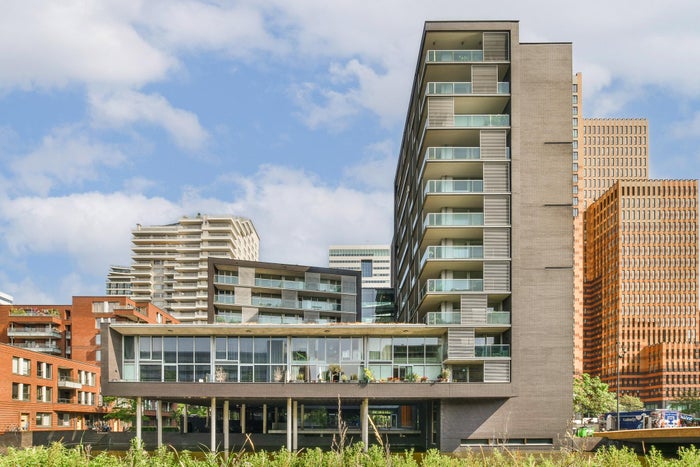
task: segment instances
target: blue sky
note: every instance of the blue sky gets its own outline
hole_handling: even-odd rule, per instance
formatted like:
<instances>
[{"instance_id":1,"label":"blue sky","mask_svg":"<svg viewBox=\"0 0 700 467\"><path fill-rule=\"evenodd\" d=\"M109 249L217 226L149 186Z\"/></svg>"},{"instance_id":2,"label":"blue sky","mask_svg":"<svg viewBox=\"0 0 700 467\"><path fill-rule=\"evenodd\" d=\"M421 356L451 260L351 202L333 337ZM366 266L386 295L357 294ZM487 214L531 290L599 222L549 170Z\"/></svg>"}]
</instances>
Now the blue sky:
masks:
<instances>
[{"instance_id":1,"label":"blue sky","mask_svg":"<svg viewBox=\"0 0 700 467\"><path fill-rule=\"evenodd\" d=\"M13 295L17 304L69 303L72 295L102 294L109 264L130 264L130 231L137 225L172 223L183 215L228 213L252 218L261 238L261 260L326 266L329 244L391 242L393 175L423 24L426 20L519 19L521 42L558 41L573 42L574 70L584 75L584 116L589 117L647 117L650 125L651 176L659 178L700 178L700 5L695 1L616 1L612 12L609 2L594 0L578 4L550 1L494 1L485 6L455 1L268 1L82 0L4 2L0 28L0 291Z\"/></svg>"}]
</instances>

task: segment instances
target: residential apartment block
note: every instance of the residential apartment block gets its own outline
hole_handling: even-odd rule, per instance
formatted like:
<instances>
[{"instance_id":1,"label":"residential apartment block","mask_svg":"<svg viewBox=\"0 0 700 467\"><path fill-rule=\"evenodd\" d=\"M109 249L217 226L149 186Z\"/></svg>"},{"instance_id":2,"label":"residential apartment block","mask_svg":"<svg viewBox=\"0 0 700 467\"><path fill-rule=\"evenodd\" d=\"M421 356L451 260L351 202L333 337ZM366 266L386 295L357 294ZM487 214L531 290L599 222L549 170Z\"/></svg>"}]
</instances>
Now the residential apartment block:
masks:
<instances>
[{"instance_id":1,"label":"residential apartment block","mask_svg":"<svg viewBox=\"0 0 700 467\"><path fill-rule=\"evenodd\" d=\"M574 146L572 167L573 179L574 261L574 367L576 375L583 373L583 332L584 298L583 294L584 242L584 229L583 214L587 207L602 195L618 180L645 180L649 178L648 129L648 120L640 118L619 119L585 118L583 111L583 80L580 72L574 76L572 92L572 119Z\"/></svg>"},{"instance_id":2,"label":"residential apartment block","mask_svg":"<svg viewBox=\"0 0 700 467\"><path fill-rule=\"evenodd\" d=\"M483 400L465 389L462 399L443 401L440 406L442 445L451 447L485 443L494 433L507 431L510 438L556 440L565 430L564 421L571 415L572 333L573 300L571 202L572 185L571 66L571 45L563 43L526 44L518 41L518 22L438 23L427 23L416 72L395 181L394 273L399 317L405 322L436 322L460 324L448 330L448 358L453 374L475 375L478 381L489 381L491 400Z\"/></svg>"},{"instance_id":3,"label":"residential apartment block","mask_svg":"<svg viewBox=\"0 0 700 467\"><path fill-rule=\"evenodd\" d=\"M699 390L700 350L698 346L698 197L698 182L694 180L638 180L617 182L585 211L584 340L583 371L600 377L613 390L617 389L617 371L621 372L619 392L640 397L648 407L666 408L670 402Z\"/></svg>"},{"instance_id":4,"label":"residential apartment block","mask_svg":"<svg viewBox=\"0 0 700 467\"><path fill-rule=\"evenodd\" d=\"M354 271L306 266L210 258L208 271L209 281L208 294L209 298L208 323L251 323L282 324L356 322L360 315L360 273Z\"/></svg>"},{"instance_id":5,"label":"residential apartment block","mask_svg":"<svg viewBox=\"0 0 700 467\"><path fill-rule=\"evenodd\" d=\"M170 313L182 322L207 322L207 258L241 259L254 261L258 259L259 249L259 238L251 221L242 217L197 215L196 217L183 217L175 224L155 226L138 226L132 233L131 295L135 301L149 300L158 307ZM107 290L114 290L118 281L113 273L114 281L108 283Z\"/></svg>"},{"instance_id":6,"label":"residential apartment block","mask_svg":"<svg viewBox=\"0 0 700 467\"><path fill-rule=\"evenodd\" d=\"M99 325L120 322L174 324L177 320L148 302L136 302L126 297L105 296L101 297L73 297L71 305L0 305L0 371L12 376L0 385L0 432L15 429L86 429L100 421L107 410L102 403L99 384L102 341Z\"/></svg>"},{"instance_id":7,"label":"residential apartment block","mask_svg":"<svg viewBox=\"0 0 700 467\"><path fill-rule=\"evenodd\" d=\"M391 288L391 250L389 245L334 245L329 247L329 258L328 263L330 268L343 269L347 269L355 271L360 271L362 276L362 288Z\"/></svg>"},{"instance_id":8,"label":"residential apartment block","mask_svg":"<svg viewBox=\"0 0 700 467\"><path fill-rule=\"evenodd\" d=\"M118 295L131 296L131 291L133 276L130 266L111 265L108 274L106 282L106 289L105 291L106 295Z\"/></svg>"}]
</instances>

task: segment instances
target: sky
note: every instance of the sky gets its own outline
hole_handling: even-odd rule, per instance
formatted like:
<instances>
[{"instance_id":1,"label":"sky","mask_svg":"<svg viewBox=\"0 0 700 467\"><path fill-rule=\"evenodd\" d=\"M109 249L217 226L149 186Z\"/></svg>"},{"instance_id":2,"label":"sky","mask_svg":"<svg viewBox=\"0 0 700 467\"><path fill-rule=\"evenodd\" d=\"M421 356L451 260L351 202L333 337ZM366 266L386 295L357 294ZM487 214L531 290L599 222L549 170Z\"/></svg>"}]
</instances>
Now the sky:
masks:
<instances>
[{"instance_id":1,"label":"sky","mask_svg":"<svg viewBox=\"0 0 700 467\"><path fill-rule=\"evenodd\" d=\"M628 0L574 2L521 0L480 2L430 0L245 0L241 1L147 0L5 0L0 18L0 291L12 295L18 304L67 304L73 295L103 295L110 264L129 265L131 232L136 226L165 224L200 213L236 215L251 218L260 237L260 261L326 266L328 247L335 244L390 244L392 227L393 178L424 21L430 20L519 20L521 42L573 42L574 72L583 72L584 117L649 118L651 178L700 178L700 2Z\"/></svg>"}]
</instances>

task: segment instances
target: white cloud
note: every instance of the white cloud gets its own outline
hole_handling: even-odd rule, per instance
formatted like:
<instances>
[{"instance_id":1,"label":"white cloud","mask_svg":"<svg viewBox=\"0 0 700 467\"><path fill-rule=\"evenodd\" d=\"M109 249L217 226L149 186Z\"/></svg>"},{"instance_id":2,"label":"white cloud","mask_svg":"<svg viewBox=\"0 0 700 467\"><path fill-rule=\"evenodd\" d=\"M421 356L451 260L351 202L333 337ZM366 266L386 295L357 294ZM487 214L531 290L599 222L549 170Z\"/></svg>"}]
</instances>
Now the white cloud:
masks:
<instances>
[{"instance_id":1,"label":"white cloud","mask_svg":"<svg viewBox=\"0 0 700 467\"><path fill-rule=\"evenodd\" d=\"M390 190L393 186L393 182L396 169L398 148L396 149L394 142L390 140L385 140L369 145L366 149L366 156L357 161L357 163L343 169L343 181L344 185L353 185L362 186L379 190Z\"/></svg>"},{"instance_id":2,"label":"white cloud","mask_svg":"<svg viewBox=\"0 0 700 467\"><path fill-rule=\"evenodd\" d=\"M8 166L14 175L10 191L17 193L35 193L46 196L56 185L65 186L80 186L83 182L100 178L99 167L115 167L125 162L126 158L119 150L96 141L86 135L78 127L63 127L55 129L48 135L43 138L41 145L28 154L15 157Z\"/></svg>"},{"instance_id":3,"label":"white cloud","mask_svg":"<svg viewBox=\"0 0 700 467\"><path fill-rule=\"evenodd\" d=\"M139 17L139 1L116 0L108 1L97 0L49 2L35 0L4 2L0 23L0 43L5 44L0 49L0 88L20 87L26 89L37 87L47 88L75 83L84 83L138 86L164 77L169 69L177 64L173 58L147 42L132 25L134 19Z\"/></svg>"},{"instance_id":4,"label":"white cloud","mask_svg":"<svg viewBox=\"0 0 700 467\"><path fill-rule=\"evenodd\" d=\"M327 249L330 244L359 243L387 243L391 242L392 192L378 190L366 192L344 187L327 186L315 175L304 171L274 166L262 166L256 176L249 179L230 175L229 180L242 188L243 192L232 205L232 212L251 218L261 238L261 260L288 263L327 266Z\"/></svg>"},{"instance_id":5,"label":"white cloud","mask_svg":"<svg viewBox=\"0 0 700 467\"><path fill-rule=\"evenodd\" d=\"M172 107L170 103L162 96L155 94L145 94L127 89L109 93L93 91L89 95L89 101L92 116L96 124L101 125L121 127L142 122L163 127L178 146L184 149L195 150L202 147L206 142L209 136L200 124L197 116L190 112Z\"/></svg>"},{"instance_id":6,"label":"white cloud","mask_svg":"<svg viewBox=\"0 0 700 467\"><path fill-rule=\"evenodd\" d=\"M700 137L700 110L691 115L689 119L682 121L678 121L670 125L672 135L677 138L681 139L690 138L696 138Z\"/></svg>"}]
</instances>

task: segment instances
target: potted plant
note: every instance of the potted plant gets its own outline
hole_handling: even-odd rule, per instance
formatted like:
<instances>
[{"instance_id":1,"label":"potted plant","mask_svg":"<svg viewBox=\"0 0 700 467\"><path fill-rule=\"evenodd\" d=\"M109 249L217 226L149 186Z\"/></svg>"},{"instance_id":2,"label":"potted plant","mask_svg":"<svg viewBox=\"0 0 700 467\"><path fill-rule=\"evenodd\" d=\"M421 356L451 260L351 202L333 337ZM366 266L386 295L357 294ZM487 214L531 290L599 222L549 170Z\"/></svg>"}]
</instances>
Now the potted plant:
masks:
<instances>
[{"instance_id":1,"label":"potted plant","mask_svg":"<svg viewBox=\"0 0 700 467\"><path fill-rule=\"evenodd\" d=\"M284 374L282 367L276 367L273 374L274 380L276 382L280 382L283 380Z\"/></svg>"},{"instance_id":2,"label":"potted plant","mask_svg":"<svg viewBox=\"0 0 700 467\"><path fill-rule=\"evenodd\" d=\"M446 368L445 368L441 371L440 376L440 380L444 382L449 382L451 376L451 372L450 369Z\"/></svg>"},{"instance_id":3,"label":"potted plant","mask_svg":"<svg viewBox=\"0 0 700 467\"><path fill-rule=\"evenodd\" d=\"M418 375L415 373L410 373L406 375L405 380L407 382L416 382L418 379Z\"/></svg>"},{"instance_id":4,"label":"potted plant","mask_svg":"<svg viewBox=\"0 0 700 467\"><path fill-rule=\"evenodd\" d=\"M349 379L347 375L343 373L340 378L343 383L347 383Z\"/></svg>"},{"instance_id":5,"label":"potted plant","mask_svg":"<svg viewBox=\"0 0 700 467\"><path fill-rule=\"evenodd\" d=\"M371 370L368 368L364 368L363 373L363 381L366 382L371 382L375 381L375 379L373 375Z\"/></svg>"},{"instance_id":6,"label":"potted plant","mask_svg":"<svg viewBox=\"0 0 700 467\"><path fill-rule=\"evenodd\" d=\"M335 382L339 381L339 377L341 372L341 368L340 365L336 364L330 364L328 367L328 380L332 382Z\"/></svg>"},{"instance_id":7,"label":"potted plant","mask_svg":"<svg viewBox=\"0 0 700 467\"><path fill-rule=\"evenodd\" d=\"M304 382L305 378L304 379L304 375L301 371L297 374L296 379L299 382Z\"/></svg>"},{"instance_id":8,"label":"potted plant","mask_svg":"<svg viewBox=\"0 0 700 467\"><path fill-rule=\"evenodd\" d=\"M428 377L427 376L424 376L420 377L420 382L422 382L423 383L428 381Z\"/></svg>"}]
</instances>

